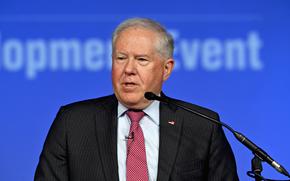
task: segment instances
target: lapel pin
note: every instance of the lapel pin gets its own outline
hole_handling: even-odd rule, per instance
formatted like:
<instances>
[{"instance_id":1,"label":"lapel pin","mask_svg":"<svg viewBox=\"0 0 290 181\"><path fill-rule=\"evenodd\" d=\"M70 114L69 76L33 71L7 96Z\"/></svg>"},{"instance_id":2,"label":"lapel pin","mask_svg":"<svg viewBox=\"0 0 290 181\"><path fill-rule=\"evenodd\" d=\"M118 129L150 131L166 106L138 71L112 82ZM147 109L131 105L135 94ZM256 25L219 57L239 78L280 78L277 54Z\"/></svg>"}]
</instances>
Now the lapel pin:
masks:
<instances>
[{"instance_id":1,"label":"lapel pin","mask_svg":"<svg viewBox=\"0 0 290 181\"><path fill-rule=\"evenodd\" d=\"M175 121L168 121L169 124L174 125L175 125Z\"/></svg>"}]
</instances>

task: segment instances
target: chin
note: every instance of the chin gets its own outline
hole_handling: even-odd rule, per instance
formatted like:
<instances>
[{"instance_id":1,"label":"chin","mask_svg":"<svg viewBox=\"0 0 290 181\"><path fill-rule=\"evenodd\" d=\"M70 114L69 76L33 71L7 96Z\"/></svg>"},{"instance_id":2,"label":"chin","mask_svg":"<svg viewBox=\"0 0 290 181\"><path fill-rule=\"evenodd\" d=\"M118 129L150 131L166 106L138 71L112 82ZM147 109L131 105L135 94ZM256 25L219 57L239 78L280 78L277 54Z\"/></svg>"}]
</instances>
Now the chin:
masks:
<instances>
[{"instance_id":1,"label":"chin","mask_svg":"<svg viewBox=\"0 0 290 181\"><path fill-rule=\"evenodd\" d=\"M131 96L133 97L126 97L126 99L123 99L122 102L126 107L133 109L144 109L150 102L146 100L144 100L143 96L142 98L138 97L139 98L135 97Z\"/></svg>"}]
</instances>

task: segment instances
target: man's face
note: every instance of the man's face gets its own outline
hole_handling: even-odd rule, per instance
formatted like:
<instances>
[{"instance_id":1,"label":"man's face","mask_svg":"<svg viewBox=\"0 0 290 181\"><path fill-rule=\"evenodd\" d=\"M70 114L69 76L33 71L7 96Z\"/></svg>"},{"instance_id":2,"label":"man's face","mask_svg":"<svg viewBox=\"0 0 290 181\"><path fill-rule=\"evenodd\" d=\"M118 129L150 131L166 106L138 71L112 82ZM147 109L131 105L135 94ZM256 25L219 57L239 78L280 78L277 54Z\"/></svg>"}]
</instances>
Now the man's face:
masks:
<instances>
[{"instance_id":1,"label":"man's face","mask_svg":"<svg viewBox=\"0 0 290 181\"><path fill-rule=\"evenodd\" d=\"M157 34L153 31L142 28L128 28L120 33L117 39L116 39L112 57L112 80L115 94L118 100L124 105L129 108L136 109L143 109L148 106L150 102L144 98L144 93L148 91L159 94L161 90L163 81L165 81L169 76L172 70L174 62L172 58L166 60L162 59L156 48L157 38Z\"/></svg>"}]
</instances>

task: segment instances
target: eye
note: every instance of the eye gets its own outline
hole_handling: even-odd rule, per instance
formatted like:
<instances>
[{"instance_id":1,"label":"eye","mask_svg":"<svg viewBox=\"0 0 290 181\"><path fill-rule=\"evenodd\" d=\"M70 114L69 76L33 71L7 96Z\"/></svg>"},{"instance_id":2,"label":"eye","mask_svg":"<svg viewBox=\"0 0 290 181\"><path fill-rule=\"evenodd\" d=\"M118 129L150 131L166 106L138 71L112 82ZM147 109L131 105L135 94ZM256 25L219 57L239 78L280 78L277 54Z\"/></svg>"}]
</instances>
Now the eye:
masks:
<instances>
[{"instance_id":1,"label":"eye","mask_svg":"<svg viewBox=\"0 0 290 181\"><path fill-rule=\"evenodd\" d=\"M138 58L137 59L140 65L147 65L149 63L149 59L142 57Z\"/></svg>"},{"instance_id":2,"label":"eye","mask_svg":"<svg viewBox=\"0 0 290 181\"><path fill-rule=\"evenodd\" d=\"M118 55L114 58L118 61L124 61L126 58L127 57L122 55Z\"/></svg>"},{"instance_id":3,"label":"eye","mask_svg":"<svg viewBox=\"0 0 290 181\"><path fill-rule=\"evenodd\" d=\"M117 57L118 60L122 60L126 58L123 57Z\"/></svg>"},{"instance_id":4,"label":"eye","mask_svg":"<svg viewBox=\"0 0 290 181\"><path fill-rule=\"evenodd\" d=\"M138 61L144 62L142 61L149 61L145 58L138 58Z\"/></svg>"}]
</instances>

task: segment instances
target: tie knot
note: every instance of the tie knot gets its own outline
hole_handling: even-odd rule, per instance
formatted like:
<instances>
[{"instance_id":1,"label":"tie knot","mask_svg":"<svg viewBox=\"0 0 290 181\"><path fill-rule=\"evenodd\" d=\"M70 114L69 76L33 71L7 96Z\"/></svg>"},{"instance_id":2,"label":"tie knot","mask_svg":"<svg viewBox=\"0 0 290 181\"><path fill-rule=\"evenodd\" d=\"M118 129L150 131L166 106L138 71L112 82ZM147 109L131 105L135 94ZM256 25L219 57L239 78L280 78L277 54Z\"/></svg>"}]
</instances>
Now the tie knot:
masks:
<instances>
[{"instance_id":1,"label":"tie knot","mask_svg":"<svg viewBox=\"0 0 290 181\"><path fill-rule=\"evenodd\" d=\"M128 110L126 113L130 119L132 121L130 122L139 123L142 118L145 114L142 110Z\"/></svg>"}]
</instances>

